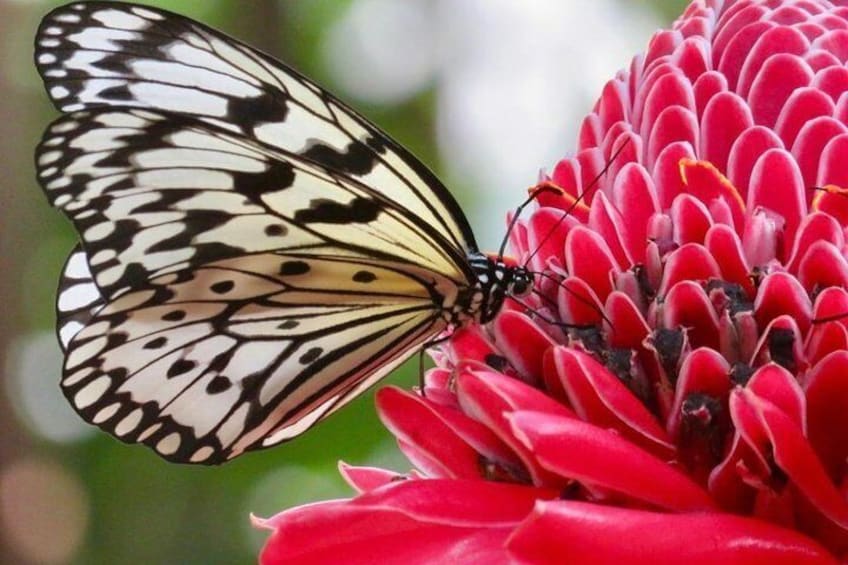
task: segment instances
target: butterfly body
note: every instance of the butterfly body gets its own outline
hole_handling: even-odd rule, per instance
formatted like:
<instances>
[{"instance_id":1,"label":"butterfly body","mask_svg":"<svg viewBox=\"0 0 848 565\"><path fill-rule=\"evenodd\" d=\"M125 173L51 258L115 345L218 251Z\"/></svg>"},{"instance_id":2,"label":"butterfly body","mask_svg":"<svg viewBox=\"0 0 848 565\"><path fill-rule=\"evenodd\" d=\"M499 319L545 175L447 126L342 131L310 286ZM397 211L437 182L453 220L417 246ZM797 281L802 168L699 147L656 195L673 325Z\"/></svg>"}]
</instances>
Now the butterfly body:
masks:
<instances>
[{"instance_id":1,"label":"butterfly body","mask_svg":"<svg viewBox=\"0 0 848 565\"><path fill-rule=\"evenodd\" d=\"M61 387L81 416L125 442L146 444L163 457L176 462L212 464L295 437L351 400L425 345L461 326L492 321L508 296L525 296L533 286L528 270L479 253L467 221L450 193L420 162L380 130L311 81L272 58L203 25L162 10L114 2L77 2L54 10L43 21L36 39L36 62L51 98L64 115L49 126L35 155L39 179L51 203L70 217L82 241L66 263L57 300L58 332L66 357Z\"/></svg>"}]
</instances>

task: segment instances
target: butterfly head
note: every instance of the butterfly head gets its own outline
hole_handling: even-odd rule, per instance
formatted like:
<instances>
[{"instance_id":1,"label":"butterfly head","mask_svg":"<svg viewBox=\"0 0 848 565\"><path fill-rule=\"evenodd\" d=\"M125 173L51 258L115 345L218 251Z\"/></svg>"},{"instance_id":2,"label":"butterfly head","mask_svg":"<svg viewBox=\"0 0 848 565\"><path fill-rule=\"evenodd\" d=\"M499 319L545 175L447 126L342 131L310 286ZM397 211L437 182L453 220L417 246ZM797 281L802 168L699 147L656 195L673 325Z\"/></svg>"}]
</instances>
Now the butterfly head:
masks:
<instances>
[{"instance_id":1,"label":"butterfly head","mask_svg":"<svg viewBox=\"0 0 848 565\"><path fill-rule=\"evenodd\" d=\"M520 266L496 256L486 256L482 254L475 254L469 257L469 262L476 276L476 283L474 291L481 306L476 317L480 323L485 323L493 319L498 314L506 297L523 298L532 292L534 281L533 274L524 267Z\"/></svg>"}]
</instances>

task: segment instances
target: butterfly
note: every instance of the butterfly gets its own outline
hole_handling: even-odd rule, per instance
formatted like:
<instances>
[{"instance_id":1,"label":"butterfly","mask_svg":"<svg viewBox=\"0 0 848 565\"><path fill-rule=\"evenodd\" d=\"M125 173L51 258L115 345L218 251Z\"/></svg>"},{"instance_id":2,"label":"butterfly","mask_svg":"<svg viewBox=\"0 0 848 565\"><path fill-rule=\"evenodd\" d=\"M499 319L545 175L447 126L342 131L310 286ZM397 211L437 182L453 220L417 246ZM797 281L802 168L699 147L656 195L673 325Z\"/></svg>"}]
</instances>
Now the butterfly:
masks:
<instances>
[{"instance_id":1,"label":"butterfly","mask_svg":"<svg viewBox=\"0 0 848 565\"><path fill-rule=\"evenodd\" d=\"M57 330L65 358L61 383L64 394L81 417L125 442L145 444L166 460L183 463L219 464L252 450L269 447L297 436L353 399L422 348L459 327L493 320L507 297L525 297L532 291L534 278L528 269L479 252L468 222L450 192L407 150L328 92L283 63L205 25L173 13L139 5L110 2L76 2L56 9L43 18L35 43L35 61L50 98L63 115L48 127L36 151L37 176L50 202L71 220L81 239L65 264L57 295Z\"/></svg>"}]
</instances>

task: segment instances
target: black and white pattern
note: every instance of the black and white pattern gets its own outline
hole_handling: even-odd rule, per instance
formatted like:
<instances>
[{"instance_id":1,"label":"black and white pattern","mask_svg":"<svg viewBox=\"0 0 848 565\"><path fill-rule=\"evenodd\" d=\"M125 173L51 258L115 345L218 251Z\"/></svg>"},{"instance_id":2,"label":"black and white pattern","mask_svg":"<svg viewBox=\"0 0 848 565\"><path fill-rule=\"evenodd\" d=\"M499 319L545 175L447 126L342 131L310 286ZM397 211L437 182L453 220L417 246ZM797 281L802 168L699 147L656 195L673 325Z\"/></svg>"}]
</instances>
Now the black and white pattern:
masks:
<instances>
[{"instance_id":1,"label":"black and white pattern","mask_svg":"<svg viewBox=\"0 0 848 565\"><path fill-rule=\"evenodd\" d=\"M146 444L168 460L212 464L292 438L349 401L438 335L464 324L491 319L511 289L527 290L527 272L479 255L468 224L451 195L423 165L373 125L306 78L272 58L203 25L166 11L118 2L76 2L50 12L38 30L35 59L52 101L65 114L47 128L36 155L38 177L51 203L71 218L82 242L66 262L57 299L57 329L66 357L62 387L80 415L122 440Z\"/></svg>"}]
</instances>

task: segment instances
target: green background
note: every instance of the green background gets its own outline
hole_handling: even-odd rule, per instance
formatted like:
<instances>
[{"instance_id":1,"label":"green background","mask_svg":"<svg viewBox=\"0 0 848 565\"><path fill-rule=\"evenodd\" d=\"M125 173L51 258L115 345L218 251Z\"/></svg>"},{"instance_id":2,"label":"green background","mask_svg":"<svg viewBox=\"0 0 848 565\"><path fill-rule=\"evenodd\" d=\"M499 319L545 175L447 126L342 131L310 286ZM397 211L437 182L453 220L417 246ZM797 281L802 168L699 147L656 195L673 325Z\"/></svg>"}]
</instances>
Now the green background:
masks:
<instances>
[{"instance_id":1,"label":"green background","mask_svg":"<svg viewBox=\"0 0 848 565\"><path fill-rule=\"evenodd\" d=\"M70 441L53 441L41 434L37 419L51 419L58 410L55 396L41 403L38 394L26 396L21 389L58 390L57 347L44 333L52 331L54 289L64 258L76 239L67 222L48 206L34 179L32 152L45 126L56 114L42 90L32 62L32 39L40 17L59 2L0 1L0 221L0 538L0 563L251 563L266 535L250 528L249 513L265 517L298 503L351 495L335 470L339 459L354 464L385 466L403 471L409 468L376 418L371 392L297 441L214 468L177 466L162 461L145 448L127 446L98 431ZM326 31L346 13L353 1L303 0L299 2L249 1L172 1L149 2L196 18L274 54L349 100L330 72L322 53ZM438 173L444 172L434 140L435 85L396 105L350 102L398 139ZM655 17L658 25L667 25L686 3L679 1L629 3ZM409 386L417 382L415 363L396 372L389 381ZM465 207L474 207L467 196L474 187L460 181L450 185ZM505 187L514 191L517 204L524 187ZM615 62L615 68L628 66L630 57ZM643 47L649 36L643 35L634 43ZM595 49L594 38L585 42L584 49ZM441 7L451 9L451 0L444 0ZM619 29L606 32L626 34L631 30ZM573 0L588 7L590 0ZM581 113L592 107L587 99ZM562 147L563 155L574 147Z\"/></svg>"}]
</instances>

